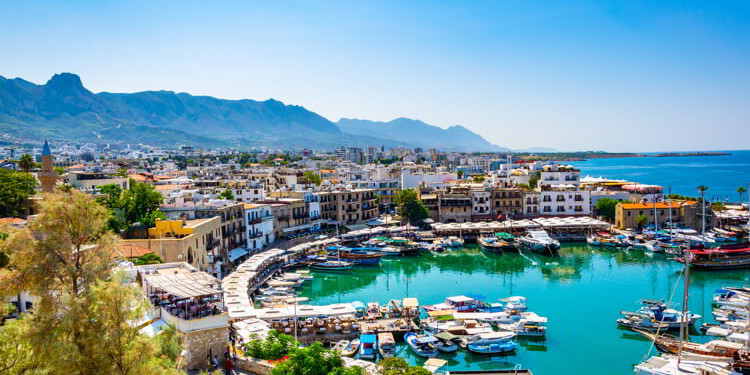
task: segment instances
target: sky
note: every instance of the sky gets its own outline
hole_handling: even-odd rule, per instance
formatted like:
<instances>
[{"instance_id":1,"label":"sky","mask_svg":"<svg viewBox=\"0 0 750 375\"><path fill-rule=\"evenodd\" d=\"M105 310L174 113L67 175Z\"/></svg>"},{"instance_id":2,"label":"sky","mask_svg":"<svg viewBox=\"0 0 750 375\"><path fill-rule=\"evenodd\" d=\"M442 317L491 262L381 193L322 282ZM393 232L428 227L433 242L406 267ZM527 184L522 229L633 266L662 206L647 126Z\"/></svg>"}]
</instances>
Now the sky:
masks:
<instances>
[{"instance_id":1,"label":"sky","mask_svg":"<svg viewBox=\"0 0 750 375\"><path fill-rule=\"evenodd\" d=\"M548 147L563 150L650 151L750 149L750 1L574 1L207 1L0 1L0 76L22 78L42 84L59 71L77 73L90 91L126 92L166 90L231 99L274 99L308 108L331 120L354 118L386 121L399 117L415 118L440 127L461 124L499 145L513 148Z\"/></svg>"}]
</instances>

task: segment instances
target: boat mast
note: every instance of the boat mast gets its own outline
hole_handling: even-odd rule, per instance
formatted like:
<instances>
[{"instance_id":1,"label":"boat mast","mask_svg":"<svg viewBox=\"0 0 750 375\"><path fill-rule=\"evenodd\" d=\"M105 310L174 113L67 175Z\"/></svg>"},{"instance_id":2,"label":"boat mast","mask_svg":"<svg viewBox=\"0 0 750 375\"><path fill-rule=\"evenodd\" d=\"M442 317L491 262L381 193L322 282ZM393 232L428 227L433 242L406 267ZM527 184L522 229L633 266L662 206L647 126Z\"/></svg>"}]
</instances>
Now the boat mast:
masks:
<instances>
[{"instance_id":1,"label":"boat mast","mask_svg":"<svg viewBox=\"0 0 750 375\"><path fill-rule=\"evenodd\" d=\"M667 198L668 198L668 202L667 207L668 205L669 223L669 228L668 232L670 237L670 246L672 243L672 232L671 232L673 227L672 218L672 207L671 198L669 198L670 195L671 197L671 186L669 186L668 189L669 194L668 194Z\"/></svg>"},{"instance_id":2,"label":"boat mast","mask_svg":"<svg viewBox=\"0 0 750 375\"><path fill-rule=\"evenodd\" d=\"M677 367L679 368L680 363L681 359L681 353L683 345L687 338L688 331L688 327L686 325L686 310L688 305L689 295L689 265L691 258L692 253L688 250L689 251L685 251L684 268L683 292L682 313L680 323L680 342L678 350Z\"/></svg>"}]
</instances>

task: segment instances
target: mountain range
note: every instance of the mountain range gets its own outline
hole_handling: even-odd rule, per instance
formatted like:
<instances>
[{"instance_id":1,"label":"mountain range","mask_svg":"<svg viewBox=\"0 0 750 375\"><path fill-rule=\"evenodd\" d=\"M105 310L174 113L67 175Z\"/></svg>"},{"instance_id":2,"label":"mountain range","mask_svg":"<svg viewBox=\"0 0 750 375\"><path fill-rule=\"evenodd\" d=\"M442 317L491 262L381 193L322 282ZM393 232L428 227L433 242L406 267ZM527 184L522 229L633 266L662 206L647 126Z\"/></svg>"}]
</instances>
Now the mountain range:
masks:
<instances>
[{"instance_id":1,"label":"mountain range","mask_svg":"<svg viewBox=\"0 0 750 375\"><path fill-rule=\"evenodd\" d=\"M500 151L504 149L490 143L479 135L460 125L455 125L446 129L416 120L401 118L386 122L351 119L342 119L335 123L301 106L290 105L271 99L265 101L245 100L228 100L168 91L148 91L132 93L93 93L84 87L79 76L69 73L60 73L41 86L19 78L9 79L0 76L0 133L17 138L29 140L47 138L82 142L147 144L167 146L192 145L207 147L223 146L244 149L253 147L330 149L343 145L350 147L379 146L396 146L434 148L457 151Z\"/></svg>"}]
</instances>

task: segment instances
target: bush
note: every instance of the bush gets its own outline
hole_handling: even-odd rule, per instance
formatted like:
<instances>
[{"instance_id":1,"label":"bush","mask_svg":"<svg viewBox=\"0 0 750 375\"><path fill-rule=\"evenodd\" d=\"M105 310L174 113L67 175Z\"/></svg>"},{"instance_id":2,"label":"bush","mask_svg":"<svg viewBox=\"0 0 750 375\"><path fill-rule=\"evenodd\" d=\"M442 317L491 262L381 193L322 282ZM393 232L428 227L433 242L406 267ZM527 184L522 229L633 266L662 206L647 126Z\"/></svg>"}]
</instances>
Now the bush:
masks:
<instances>
[{"instance_id":1,"label":"bush","mask_svg":"<svg viewBox=\"0 0 750 375\"><path fill-rule=\"evenodd\" d=\"M245 346L245 354L248 356L259 359L268 360L278 360L287 355L299 345L297 343L292 336L280 333L274 330L271 330L266 338L262 340L257 337L244 344Z\"/></svg>"}]
</instances>

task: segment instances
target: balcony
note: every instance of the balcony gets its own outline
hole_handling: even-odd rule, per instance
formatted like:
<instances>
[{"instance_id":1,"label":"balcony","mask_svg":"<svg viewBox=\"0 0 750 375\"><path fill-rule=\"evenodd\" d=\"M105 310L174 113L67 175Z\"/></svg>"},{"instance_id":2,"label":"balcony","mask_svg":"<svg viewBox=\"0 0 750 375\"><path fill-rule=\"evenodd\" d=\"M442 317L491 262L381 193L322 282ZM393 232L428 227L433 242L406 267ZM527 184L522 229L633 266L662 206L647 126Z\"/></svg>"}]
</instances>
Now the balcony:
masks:
<instances>
[{"instance_id":1,"label":"balcony","mask_svg":"<svg viewBox=\"0 0 750 375\"><path fill-rule=\"evenodd\" d=\"M309 217L309 213L305 212L306 213L302 213L294 214L293 217L295 219L303 219Z\"/></svg>"},{"instance_id":2,"label":"balcony","mask_svg":"<svg viewBox=\"0 0 750 375\"><path fill-rule=\"evenodd\" d=\"M258 231L256 232L250 232L248 236L248 239L253 239L263 237L264 234L262 232Z\"/></svg>"},{"instance_id":3,"label":"balcony","mask_svg":"<svg viewBox=\"0 0 750 375\"><path fill-rule=\"evenodd\" d=\"M207 251L211 251L216 248L220 246L221 242L220 239L208 239L210 240L206 242L206 249Z\"/></svg>"},{"instance_id":4,"label":"balcony","mask_svg":"<svg viewBox=\"0 0 750 375\"><path fill-rule=\"evenodd\" d=\"M564 202L565 200L564 196L558 196L556 199L557 202Z\"/></svg>"},{"instance_id":5,"label":"balcony","mask_svg":"<svg viewBox=\"0 0 750 375\"><path fill-rule=\"evenodd\" d=\"M582 202L585 200L580 196L576 196L574 200L577 202Z\"/></svg>"},{"instance_id":6,"label":"balcony","mask_svg":"<svg viewBox=\"0 0 750 375\"><path fill-rule=\"evenodd\" d=\"M288 221L290 220L290 216L288 215L280 215L275 217L278 219L276 220L281 221Z\"/></svg>"}]
</instances>

